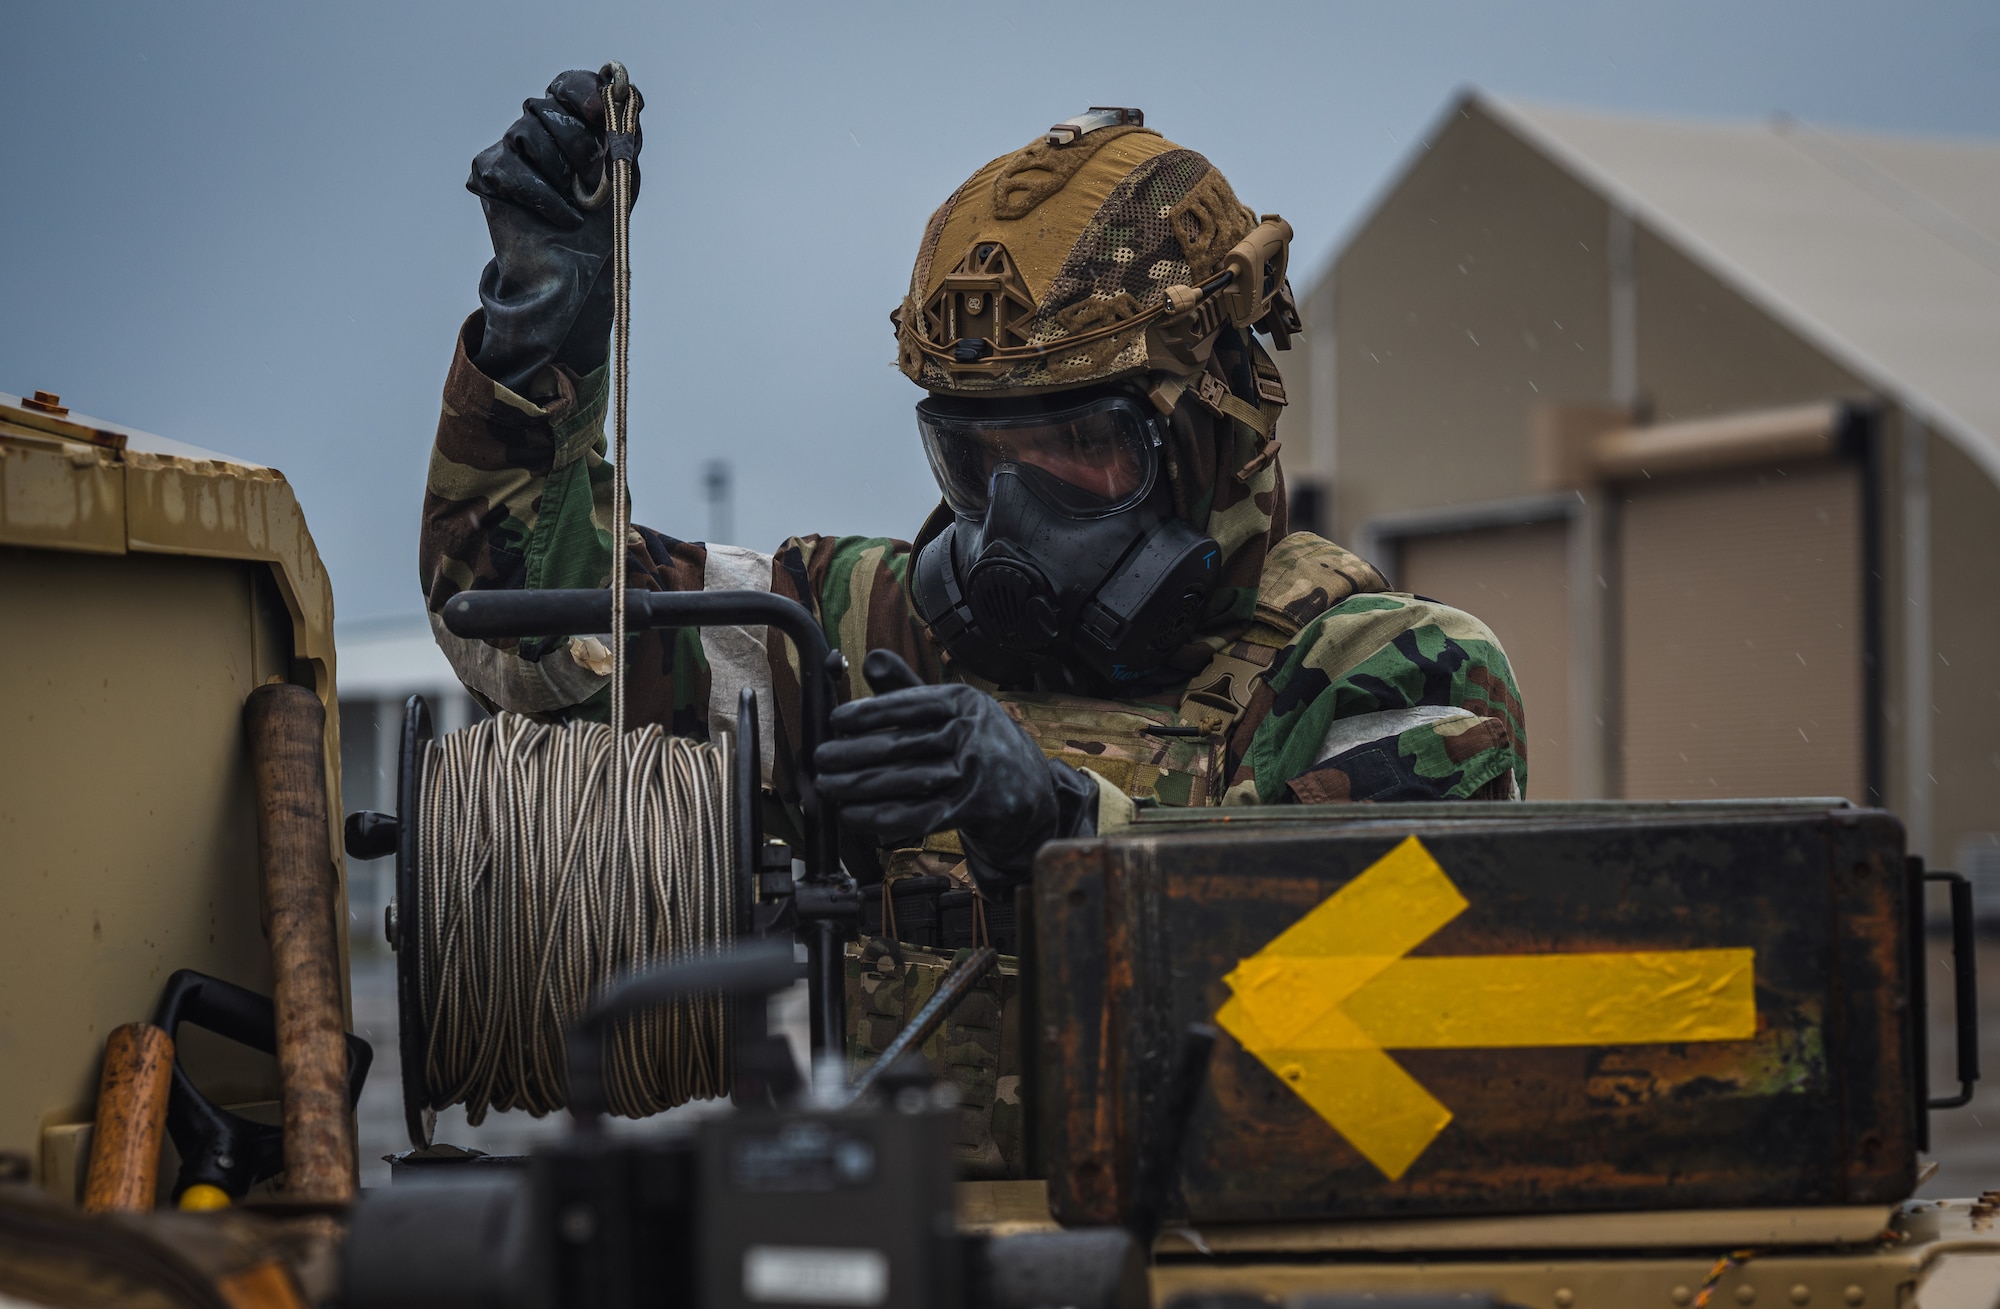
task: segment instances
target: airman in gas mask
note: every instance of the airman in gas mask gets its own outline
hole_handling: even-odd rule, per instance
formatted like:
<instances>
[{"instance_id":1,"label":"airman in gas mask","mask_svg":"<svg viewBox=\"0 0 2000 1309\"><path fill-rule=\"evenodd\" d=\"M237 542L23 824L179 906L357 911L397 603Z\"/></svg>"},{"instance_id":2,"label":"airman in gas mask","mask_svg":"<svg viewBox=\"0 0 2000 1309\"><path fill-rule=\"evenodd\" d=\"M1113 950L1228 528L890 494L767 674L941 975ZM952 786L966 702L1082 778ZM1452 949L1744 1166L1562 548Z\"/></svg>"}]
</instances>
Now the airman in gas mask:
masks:
<instances>
[{"instance_id":1,"label":"airman in gas mask","mask_svg":"<svg viewBox=\"0 0 2000 1309\"><path fill-rule=\"evenodd\" d=\"M1523 707L1503 650L1474 617L1389 588L1374 567L1319 536L1288 532L1277 431L1286 391L1261 337L1283 352L1301 329L1285 274L1290 225L1247 209L1207 158L1164 139L1133 109L1091 109L981 168L931 216L894 323L899 366L922 391L915 422L942 500L911 544L888 538L793 536L771 555L637 529L625 544L633 585L667 589L765 587L806 604L852 661L846 696L816 757L821 791L841 804L850 869L864 880L935 871L993 892L1029 876L1035 852L1049 840L1116 829L1142 806L1514 798L1526 781ZM591 73L561 76L472 170L495 247L447 382L426 504L420 560L432 615L461 588L605 585L610 571L611 478L605 455L608 216L578 205L603 168L600 92ZM755 685L770 712L768 773L781 796L792 784L794 670L760 631L724 630L635 635L627 697L633 719L695 736L728 728L739 688ZM543 715L602 715L610 663L594 639L487 643L454 637L433 617L438 640L469 688L489 705Z\"/></svg>"}]
</instances>

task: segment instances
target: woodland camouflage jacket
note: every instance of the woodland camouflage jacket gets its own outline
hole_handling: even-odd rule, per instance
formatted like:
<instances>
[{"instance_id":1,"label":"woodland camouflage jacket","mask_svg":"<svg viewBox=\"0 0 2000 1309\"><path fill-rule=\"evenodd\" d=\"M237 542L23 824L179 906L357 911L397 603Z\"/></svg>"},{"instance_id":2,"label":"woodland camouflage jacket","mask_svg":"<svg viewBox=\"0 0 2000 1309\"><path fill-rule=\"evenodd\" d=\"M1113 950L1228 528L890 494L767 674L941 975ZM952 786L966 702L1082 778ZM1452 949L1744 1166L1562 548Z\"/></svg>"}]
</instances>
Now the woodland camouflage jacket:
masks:
<instances>
[{"instance_id":1,"label":"woodland camouflage jacket","mask_svg":"<svg viewBox=\"0 0 2000 1309\"><path fill-rule=\"evenodd\" d=\"M1526 783L1524 720L1519 693L1502 647L1476 618L1425 598L1390 592L1372 566L1313 535L1285 533L1282 477L1274 460L1245 482L1231 475L1255 457L1261 438L1220 422L1176 438L1168 460L1182 512L1223 546L1224 578L1201 630L1158 683L1119 703L1030 691L1000 697L1049 754L1098 774L1101 829L1130 818L1133 797L1173 804L1377 801L1515 797ZM606 717L610 655L598 638L482 642L452 636L438 615L460 589L605 587L610 573L612 470L606 459L604 374L558 378L559 394L539 406L484 377L467 357L481 327L477 314L465 325L446 385L424 508L420 565L435 637L468 688L487 706L547 717ZM772 554L687 542L635 526L627 544L631 586L667 590L762 588L798 600L817 616L831 644L849 654L848 696L869 694L858 670L867 649L890 648L930 680L957 679L915 615L905 586L913 546L886 538L794 536ZM759 688L766 777L789 792L797 671L787 644L755 628L641 633L632 638L629 716L693 738L733 729L736 697L745 684ZM1146 733L1148 725L1211 725L1210 739Z\"/></svg>"}]
</instances>

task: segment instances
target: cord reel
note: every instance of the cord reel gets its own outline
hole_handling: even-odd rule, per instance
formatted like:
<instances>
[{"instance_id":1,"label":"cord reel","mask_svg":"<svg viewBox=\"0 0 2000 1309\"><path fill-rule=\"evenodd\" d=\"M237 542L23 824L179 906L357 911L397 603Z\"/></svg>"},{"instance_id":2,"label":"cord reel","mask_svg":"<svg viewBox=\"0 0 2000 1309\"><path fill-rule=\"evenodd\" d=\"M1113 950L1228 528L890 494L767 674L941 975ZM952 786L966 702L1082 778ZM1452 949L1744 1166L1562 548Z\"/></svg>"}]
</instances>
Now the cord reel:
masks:
<instances>
[{"instance_id":1,"label":"cord reel","mask_svg":"<svg viewBox=\"0 0 2000 1309\"><path fill-rule=\"evenodd\" d=\"M794 880L791 847L766 841L761 826L760 749L756 693L746 687L739 701L722 802L731 830L721 848L723 867L706 871L727 880L730 939L791 938L806 944L813 1053L838 1052L843 1041L841 941L858 929L861 896L840 867L834 844L834 816L811 787L811 750L825 735L834 678L846 668L809 612L793 601L765 592L631 593L625 601L633 628L765 624L789 635L800 655L800 779L804 875ZM399 1051L406 1127L414 1149L431 1146L437 1110L465 1101L431 1080L434 995L426 992L432 966L421 925L462 906L436 904L435 853L446 840L464 839L463 816L427 810L426 776L434 781L440 746L430 708L420 695L407 701L398 752L396 816L356 812L347 819L347 853L360 859L395 855L395 896L385 914L385 932L396 956ZM465 593L447 604L445 624L462 636L570 635L604 631L611 598L602 590ZM762 1009L739 1006L726 1025L729 1066L763 1059L757 1052L767 1039ZM634 953L605 961L601 975L618 976L675 958ZM519 1059L523 1052L489 1029L478 1058ZM619 1070L607 1044L607 1078ZM498 987L504 979L486 976L478 983Z\"/></svg>"},{"instance_id":2,"label":"cord reel","mask_svg":"<svg viewBox=\"0 0 2000 1309\"><path fill-rule=\"evenodd\" d=\"M610 349L613 535L612 582L607 590L467 590L445 601L443 619L453 633L470 638L519 638L611 633L610 734L589 725L572 725L559 747L579 747L559 756L574 771L583 760L581 774L564 777L554 768L539 781L554 779L547 790L501 794L523 779L490 770L488 796L471 787L478 801L505 801L507 809L496 818L491 804L471 807L517 844L499 848L494 831L455 830L450 840L487 839L486 847L458 847L451 855L465 855L463 870L453 858L440 859L441 870L424 868L430 793L444 775L439 760L467 763L448 749L441 755L429 707L417 696L406 705L396 780L396 815L352 815L348 821L348 853L361 860L396 854L396 897L385 927L396 954L396 988L404 1113L412 1145L422 1152L430 1146L438 1108L468 1102L468 1113L484 1113L484 1092L498 1083L498 1060L517 1074L502 1098L540 1112L574 1102L579 1090L567 1084L566 1069L590 1067L595 1084L585 1090L595 1109L634 1085L648 1085L649 1062L660 1058L659 1043L633 1027L588 1030L586 1037L574 1037L574 1028L560 1020L565 1002L578 1018L621 974L668 962L709 945L720 952L731 939L791 932L805 944L813 1059L836 1053L842 1044L842 938L859 929L860 896L842 869L836 848L836 818L814 787L814 750L824 738L834 696L832 680L846 671L846 661L826 644L826 632L802 604L763 590L699 590L695 592L647 592L626 585L630 528L626 418L632 312L632 262L630 230L638 117L645 104L622 65L611 61L598 74L604 93L604 171L595 192L585 195L572 177L573 198L585 211L608 206L612 223L612 323ZM710 826L706 861L735 867L697 867L681 884L728 888L728 933L719 933L723 923L710 923L710 941L695 943L693 951L660 950L660 932L649 943L640 943L621 912L642 907L658 914L657 926L671 927L672 907L686 903L661 887L656 862L641 880L628 761L626 722L627 632L672 626L769 626L791 638L798 661L798 744L796 771L802 816L804 878L790 878L790 853L783 853L769 870L758 818L760 788L756 698L748 690L738 705L736 753L724 796L709 795L697 786L693 803L726 810L728 838L718 849ZM732 1002L732 1011L721 1024L722 1067L710 1067L700 1085L721 1095L734 1068L738 1092L769 1094L797 1075L787 1054L780 1060L765 1029L763 1009ZM491 967L487 990L479 994L471 973L466 1008L482 1012L477 1031L447 1028L444 981L453 967L471 970L478 952ZM561 880L553 888L533 884L536 874L546 878L552 846L532 851L522 844L522 831L553 832L566 823L570 837L562 846ZM587 904L570 914L575 891L587 902L593 890L608 893L613 903L595 906L604 935L559 941L558 915L573 929L586 918ZM434 1086L432 1052L445 1035L472 1071L451 1088ZM487 733L475 740L496 752L496 765L513 768L521 759L505 752L525 740L530 750L544 740ZM614 829L607 858L601 831L586 833L591 814L607 808ZM583 881L567 881L584 859L586 834L602 858L598 869L584 869ZM619 1107L634 1114L661 1100L660 1095L625 1096ZM493 876L505 856L507 862L525 857L520 880ZM674 1041L672 1027L666 1033L669 1048L700 1058L703 1045ZM605 770L599 776L585 754L594 734ZM565 799L555 791L568 791L577 809L548 814L548 807ZM663 801L655 815L677 812L685 829L687 812ZM665 856L686 872L686 846ZM590 885L591 873L606 874L604 864L614 873L600 888ZM440 876L456 871L469 874L440 890ZM533 1093L515 1095L531 1078L523 1075L534 1064ZM667 931L683 947L690 945L690 932ZM465 819L463 814L445 816L440 805L438 824ZM539 920L536 916L535 893L547 893ZM588 1041L591 1049L567 1049L572 1038ZM662 833L662 848L687 833ZM668 1101L691 1083L674 1080ZM425 992L435 972L439 983L436 998ZM451 901L455 886L458 903L429 903L428 896ZM486 918L476 912L480 895L486 896ZM428 939L433 923L440 925L440 942ZM474 770L481 762L468 736ZM641 785L661 782L659 775L647 775ZM467 935L492 928L486 940ZM441 952L437 962L425 956L434 948ZM684 1006L667 1018L686 1017ZM648 846L648 860L663 852ZM608 776L608 799L600 787ZM489 854L480 866L480 848ZM621 949L603 949L612 940Z\"/></svg>"}]
</instances>

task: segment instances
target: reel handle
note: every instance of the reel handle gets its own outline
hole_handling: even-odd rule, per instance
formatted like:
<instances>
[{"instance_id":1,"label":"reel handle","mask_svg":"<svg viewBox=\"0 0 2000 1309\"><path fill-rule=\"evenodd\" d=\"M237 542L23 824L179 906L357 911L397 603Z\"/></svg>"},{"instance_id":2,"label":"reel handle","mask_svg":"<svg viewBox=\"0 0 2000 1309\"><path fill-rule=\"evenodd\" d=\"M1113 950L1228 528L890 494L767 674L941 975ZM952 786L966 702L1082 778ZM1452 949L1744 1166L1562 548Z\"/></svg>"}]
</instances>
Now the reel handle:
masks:
<instances>
[{"instance_id":1,"label":"reel handle","mask_svg":"<svg viewBox=\"0 0 2000 1309\"><path fill-rule=\"evenodd\" d=\"M652 591L630 588L624 596L628 630L723 626L768 626L786 635L799 655L801 732L796 771L801 805L813 834L805 854L809 880L839 880L836 815L817 795L813 759L818 745L826 739L832 703L830 644L816 617L799 602L770 592L748 590ZM474 640L604 634L611 630L611 593L605 588L554 588L537 590L463 591L445 602L442 617L447 630Z\"/></svg>"}]
</instances>

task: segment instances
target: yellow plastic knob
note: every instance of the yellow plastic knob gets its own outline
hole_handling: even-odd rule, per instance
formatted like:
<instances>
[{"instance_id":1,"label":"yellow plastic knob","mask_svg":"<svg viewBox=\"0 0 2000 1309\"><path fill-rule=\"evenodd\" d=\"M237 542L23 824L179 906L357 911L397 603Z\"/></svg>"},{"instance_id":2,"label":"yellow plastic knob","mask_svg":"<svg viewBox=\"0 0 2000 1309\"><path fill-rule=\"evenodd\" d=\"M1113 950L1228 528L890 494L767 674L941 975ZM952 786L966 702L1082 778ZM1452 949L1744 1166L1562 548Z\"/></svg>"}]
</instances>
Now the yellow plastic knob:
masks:
<instances>
[{"instance_id":1,"label":"yellow plastic knob","mask_svg":"<svg viewBox=\"0 0 2000 1309\"><path fill-rule=\"evenodd\" d=\"M178 1209L185 1211L211 1211L229 1207L232 1202L227 1192L218 1187L207 1184L193 1184L184 1191L178 1202Z\"/></svg>"}]
</instances>

